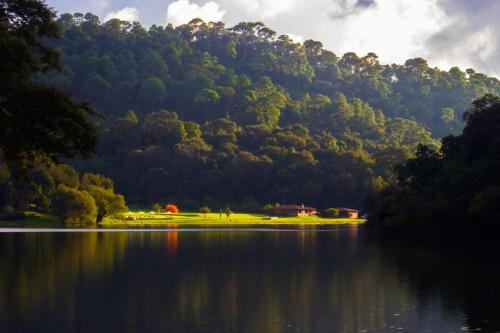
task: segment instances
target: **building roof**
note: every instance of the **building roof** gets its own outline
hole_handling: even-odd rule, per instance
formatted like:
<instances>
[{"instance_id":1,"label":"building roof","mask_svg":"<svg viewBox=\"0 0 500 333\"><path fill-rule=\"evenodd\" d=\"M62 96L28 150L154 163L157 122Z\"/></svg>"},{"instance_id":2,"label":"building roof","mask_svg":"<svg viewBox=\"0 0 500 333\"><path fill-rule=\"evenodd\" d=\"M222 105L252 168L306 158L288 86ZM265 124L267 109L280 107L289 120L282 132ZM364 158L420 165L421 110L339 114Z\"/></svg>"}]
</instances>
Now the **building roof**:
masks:
<instances>
[{"instance_id":1,"label":"building roof","mask_svg":"<svg viewBox=\"0 0 500 333\"><path fill-rule=\"evenodd\" d=\"M340 210L338 211L351 212L359 212L359 210L347 208L340 207L336 209Z\"/></svg>"},{"instance_id":2,"label":"building roof","mask_svg":"<svg viewBox=\"0 0 500 333\"><path fill-rule=\"evenodd\" d=\"M274 207L271 209L278 210L286 210L290 211L301 210L317 210L316 208L303 206L304 205L282 205L278 207Z\"/></svg>"}]
</instances>

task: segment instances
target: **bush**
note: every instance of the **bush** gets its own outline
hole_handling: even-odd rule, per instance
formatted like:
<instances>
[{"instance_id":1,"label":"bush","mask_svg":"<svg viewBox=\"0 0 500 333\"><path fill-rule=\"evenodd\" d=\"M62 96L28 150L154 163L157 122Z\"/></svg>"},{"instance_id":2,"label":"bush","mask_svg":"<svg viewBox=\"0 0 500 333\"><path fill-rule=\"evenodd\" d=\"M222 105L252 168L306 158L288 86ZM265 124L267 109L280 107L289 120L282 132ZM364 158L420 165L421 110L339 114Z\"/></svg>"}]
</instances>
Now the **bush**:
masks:
<instances>
[{"instance_id":1,"label":"bush","mask_svg":"<svg viewBox=\"0 0 500 333\"><path fill-rule=\"evenodd\" d=\"M279 207L281 205L278 203L274 204L267 204L263 207L263 211L269 214L273 208Z\"/></svg>"},{"instance_id":2,"label":"bush","mask_svg":"<svg viewBox=\"0 0 500 333\"><path fill-rule=\"evenodd\" d=\"M248 212L260 212L261 210L261 206L252 198L245 198L240 204L237 208L241 211Z\"/></svg>"},{"instance_id":3,"label":"bush","mask_svg":"<svg viewBox=\"0 0 500 333\"><path fill-rule=\"evenodd\" d=\"M89 193L70 188L64 185L60 185L54 194L52 205L54 215L60 218L62 223L68 225L77 225L81 224L88 225L92 225L96 223L97 213L97 207L94 198Z\"/></svg>"},{"instance_id":4,"label":"bush","mask_svg":"<svg viewBox=\"0 0 500 333\"><path fill-rule=\"evenodd\" d=\"M161 208L160 204L156 203L154 205L153 203L152 209L155 213L159 213L161 212Z\"/></svg>"},{"instance_id":5,"label":"bush","mask_svg":"<svg viewBox=\"0 0 500 333\"><path fill-rule=\"evenodd\" d=\"M204 206L199 209L199 210L202 215L203 213L206 219L207 215L208 214L212 211L211 210L208 206Z\"/></svg>"},{"instance_id":6,"label":"bush","mask_svg":"<svg viewBox=\"0 0 500 333\"><path fill-rule=\"evenodd\" d=\"M323 216L329 218L338 218L340 217L340 213L339 209L335 208L328 208L328 209L324 211Z\"/></svg>"},{"instance_id":7,"label":"bush","mask_svg":"<svg viewBox=\"0 0 500 333\"><path fill-rule=\"evenodd\" d=\"M10 214L14 212L15 211L14 207L11 206L11 205L7 205L3 207L0 211L1 213Z\"/></svg>"}]
</instances>

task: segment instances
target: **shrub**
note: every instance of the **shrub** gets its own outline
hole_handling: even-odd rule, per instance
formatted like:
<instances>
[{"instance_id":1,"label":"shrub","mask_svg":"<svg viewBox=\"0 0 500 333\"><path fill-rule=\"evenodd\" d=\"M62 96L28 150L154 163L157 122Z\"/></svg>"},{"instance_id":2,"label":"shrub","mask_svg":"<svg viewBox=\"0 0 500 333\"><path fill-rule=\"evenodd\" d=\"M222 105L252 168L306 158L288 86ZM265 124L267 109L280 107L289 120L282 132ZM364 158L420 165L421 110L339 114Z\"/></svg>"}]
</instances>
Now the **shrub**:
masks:
<instances>
[{"instance_id":1,"label":"shrub","mask_svg":"<svg viewBox=\"0 0 500 333\"><path fill-rule=\"evenodd\" d=\"M264 212L269 213L270 213L272 209L280 206L280 204L278 203L274 204L266 204L263 208Z\"/></svg>"},{"instance_id":2,"label":"shrub","mask_svg":"<svg viewBox=\"0 0 500 333\"><path fill-rule=\"evenodd\" d=\"M340 217L340 213L339 209L335 208L328 208L328 209L324 211L323 215L325 216L323 217L334 218L338 218Z\"/></svg>"},{"instance_id":3,"label":"shrub","mask_svg":"<svg viewBox=\"0 0 500 333\"><path fill-rule=\"evenodd\" d=\"M159 213L161 212L161 208L160 204L156 203L154 205L153 203L152 209L155 213Z\"/></svg>"},{"instance_id":4,"label":"shrub","mask_svg":"<svg viewBox=\"0 0 500 333\"><path fill-rule=\"evenodd\" d=\"M199 210L201 214L204 214L206 220L207 214L208 214L212 211L211 210L208 206L204 206L199 209Z\"/></svg>"},{"instance_id":5,"label":"shrub","mask_svg":"<svg viewBox=\"0 0 500 333\"><path fill-rule=\"evenodd\" d=\"M4 206L1 210L0 208L0 212L8 214L13 213L15 211L14 207L11 206L11 205L8 205Z\"/></svg>"},{"instance_id":6,"label":"shrub","mask_svg":"<svg viewBox=\"0 0 500 333\"><path fill-rule=\"evenodd\" d=\"M68 225L83 224L88 225L92 225L96 223L97 213L97 207L94 199L88 192L76 190L77 189L70 188L64 185L60 185L54 194L52 205L54 215L60 218L62 223Z\"/></svg>"},{"instance_id":7,"label":"shrub","mask_svg":"<svg viewBox=\"0 0 500 333\"><path fill-rule=\"evenodd\" d=\"M252 198L245 198L238 207L238 208L240 211L251 212L257 212L261 211L261 206Z\"/></svg>"}]
</instances>

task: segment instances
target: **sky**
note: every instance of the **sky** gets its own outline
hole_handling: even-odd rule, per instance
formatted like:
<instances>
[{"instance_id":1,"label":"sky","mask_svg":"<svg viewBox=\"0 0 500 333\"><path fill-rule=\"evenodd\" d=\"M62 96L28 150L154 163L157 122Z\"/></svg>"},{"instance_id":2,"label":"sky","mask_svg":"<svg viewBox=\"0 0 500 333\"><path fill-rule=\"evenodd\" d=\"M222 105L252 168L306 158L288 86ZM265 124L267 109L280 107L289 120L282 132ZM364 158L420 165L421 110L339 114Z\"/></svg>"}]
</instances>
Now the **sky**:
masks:
<instances>
[{"instance_id":1,"label":"sky","mask_svg":"<svg viewBox=\"0 0 500 333\"><path fill-rule=\"evenodd\" d=\"M139 21L148 28L151 24L164 25L170 23L177 25L185 23L196 17L209 21L224 21L228 27L243 21L260 21L279 34L286 34L298 42L310 39L319 40L330 50L340 56L346 52L355 52L362 56L369 52L375 52L383 63L401 63L410 58L421 57L427 59L431 65L447 70L456 65L463 70L470 68L500 78L500 0L85 0L46 0L49 6L55 9L58 13L91 12L99 16L103 22L114 17L130 21Z\"/></svg>"}]
</instances>

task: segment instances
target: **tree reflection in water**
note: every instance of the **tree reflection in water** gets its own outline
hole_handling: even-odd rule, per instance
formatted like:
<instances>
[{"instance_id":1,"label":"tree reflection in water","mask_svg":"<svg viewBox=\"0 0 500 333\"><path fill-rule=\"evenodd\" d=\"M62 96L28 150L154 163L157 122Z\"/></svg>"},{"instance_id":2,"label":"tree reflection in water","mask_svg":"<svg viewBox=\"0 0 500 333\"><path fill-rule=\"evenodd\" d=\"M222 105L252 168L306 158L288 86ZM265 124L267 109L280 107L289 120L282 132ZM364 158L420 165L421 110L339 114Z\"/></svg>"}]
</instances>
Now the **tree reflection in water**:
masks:
<instances>
[{"instance_id":1,"label":"tree reflection in water","mask_svg":"<svg viewBox=\"0 0 500 333\"><path fill-rule=\"evenodd\" d=\"M91 233L0 234L0 331L12 333L23 332L330 332L392 332L402 328L408 332L444 332L459 331L462 327L481 328L486 332L500 329L498 301L498 271L487 257L495 253L493 247L485 251L431 244L414 245L410 242L384 238L356 227L346 227L326 232L311 230L283 231L198 231Z\"/></svg>"}]
</instances>

